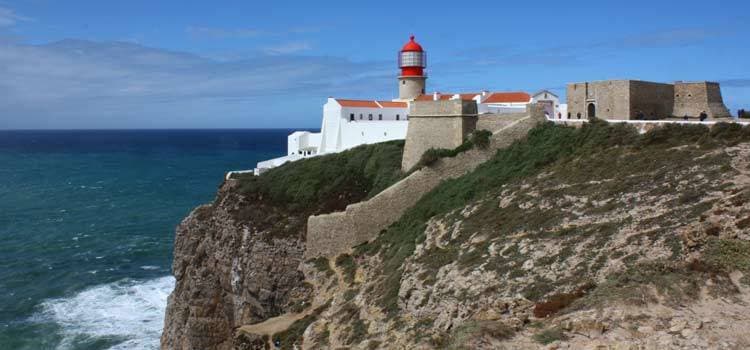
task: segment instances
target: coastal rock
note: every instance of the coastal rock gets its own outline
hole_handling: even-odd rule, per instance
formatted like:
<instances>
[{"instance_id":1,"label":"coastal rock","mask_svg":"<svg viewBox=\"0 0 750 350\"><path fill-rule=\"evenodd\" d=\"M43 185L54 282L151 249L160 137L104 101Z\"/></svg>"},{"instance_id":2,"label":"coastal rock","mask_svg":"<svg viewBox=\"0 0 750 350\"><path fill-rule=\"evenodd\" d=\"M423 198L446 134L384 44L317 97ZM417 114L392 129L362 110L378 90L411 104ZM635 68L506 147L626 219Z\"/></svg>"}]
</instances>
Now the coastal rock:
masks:
<instances>
[{"instance_id":1,"label":"coastal rock","mask_svg":"<svg viewBox=\"0 0 750 350\"><path fill-rule=\"evenodd\" d=\"M298 268L302 258L304 244L299 235L282 238L269 238L265 228L250 221L238 220L237 206L244 200L237 192L233 181L229 180L222 186L214 203L196 208L178 227L176 232L173 267L176 283L175 289L169 297L162 340L162 349L233 349L233 330L242 325L254 323L291 310L296 302L307 299L310 291L303 283L304 277Z\"/></svg>"}]
</instances>

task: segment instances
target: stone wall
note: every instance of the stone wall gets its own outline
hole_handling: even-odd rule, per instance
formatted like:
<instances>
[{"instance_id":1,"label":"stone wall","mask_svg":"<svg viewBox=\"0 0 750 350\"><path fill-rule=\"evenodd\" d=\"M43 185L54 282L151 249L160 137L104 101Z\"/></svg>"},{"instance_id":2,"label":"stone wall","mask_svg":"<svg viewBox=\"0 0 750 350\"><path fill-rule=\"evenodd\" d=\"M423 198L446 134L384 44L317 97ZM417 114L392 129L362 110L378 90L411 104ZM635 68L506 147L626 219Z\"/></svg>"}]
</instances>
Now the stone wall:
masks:
<instances>
[{"instance_id":1,"label":"stone wall","mask_svg":"<svg viewBox=\"0 0 750 350\"><path fill-rule=\"evenodd\" d=\"M521 113L504 113L482 114L478 116L476 127L477 130L483 130L496 131L501 129L507 126L512 123L528 116L528 112L523 112Z\"/></svg>"},{"instance_id":2,"label":"stone wall","mask_svg":"<svg viewBox=\"0 0 750 350\"><path fill-rule=\"evenodd\" d=\"M719 84L710 82L677 82L675 85L674 98L675 102L673 116L681 117L686 115L692 117L698 117L704 110L710 118L726 118L731 116L723 101Z\"/></svg>"},{"instance_id":3,"label":"stone wall","mask_svg":"<svg viewBox=\"0 0 750 350\"><path fill-rule=\"evenodd\" d=\"M673 115L674 99L674 85L641 81L630 81L629 91L630 95L630 109L628 114L628 118L619 118L622 119L636 119L639 111L648 119L662 119Z\"/></svg>"},{"instance_id":4,"label":"stone wall","mask_svg":"<svg viewBox=\"0 0 750 350\"><path fill-rule=\"evenodd\" d=\"M402 161L402 170L406 172L418 163L424 152L432 148L454 149L463 143L469 134L475 130L477 121L477 105L475 101L452 100L440 100L438 101L418 101L411 104L409 114L409 122Z\"/></svg>"},{"instance_id":5,"label":"stone wall","mask_svg":"<svg viewBox=\"0 0 750 350\"><path fill-rule=\"evenodd\" d=\"M420 169L367 201L350 205L342 212L308 217L305 259L322 256L333 257L345 252L355 246L374 239L383 230L396 221L425 194L431 190L444 180L458 177L473 170L479 165L492 157L498 149L507 147L515 141L522 138L537 124L546 120L542 109L535 105L530 105L528 115L510 123L500 130L495 130L488 149L473 149L451 158L442 159L432 166Z\"/></svg>"},{"instance_id":6,"label":"stone wall","mask_svg":"<svg viewBox=\"0 0 750 350\"><path fill-rule=\"evenodd\" d=\"M704 82L688 83L680 82L669 84L632 80L611 80L602 81L567 84L567 100L570 119L587 119L590 115L589 105L595 106L596 117L603 119L636 119L638 114L642 113L647 119L662 119L674 116L681 117L685 115L696 117L704 110L712 118L722 118L730 116L721 96L719 83Z\"/></svg>"},{"instance_id":7,"label":"stone wall","mask_svg":"<svg viewBox=\"0 0 750 350\"><path fill-rule=\"evenodd\" d=\"M580 119L588 119L589 115L588 108L591 103L595 106L596 117L603 119L622 119L627 118L630 114L630 81L626 80L613 80L609 81L604 81L569 84L567 89L568 99L568 110L571 119L578 119L580 113Z\"/></svg>"}]
</instances>

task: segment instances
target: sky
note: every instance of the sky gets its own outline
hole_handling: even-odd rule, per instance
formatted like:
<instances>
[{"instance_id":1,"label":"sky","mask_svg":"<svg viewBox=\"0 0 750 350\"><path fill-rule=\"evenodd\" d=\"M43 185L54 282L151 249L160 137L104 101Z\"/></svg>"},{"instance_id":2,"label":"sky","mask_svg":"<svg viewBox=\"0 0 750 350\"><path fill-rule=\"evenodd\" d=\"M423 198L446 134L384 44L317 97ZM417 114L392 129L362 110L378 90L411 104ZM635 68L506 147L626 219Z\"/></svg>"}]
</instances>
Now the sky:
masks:
<instances>
[{"instance_id":1,"label":"sky","mask_svg":"<svg viewBox=\"0 0 750 350\"><path fill-rule=\"evenodd\" d=\"M625 1L492 1L464 3L433 1L286 1L66 0L0 0L0 129L219 128L320 128L322 106L328 97L390 99L397 95L396 53L412 33L428 53L428 91L454 92L490 90L534 92L546 88L564 97L565 83L609 79L636 79L653 81L704 80L721 82L725 103L734 114L738 108L750 108L750 1L637 0Z\"/></svg>"}]
</instances>

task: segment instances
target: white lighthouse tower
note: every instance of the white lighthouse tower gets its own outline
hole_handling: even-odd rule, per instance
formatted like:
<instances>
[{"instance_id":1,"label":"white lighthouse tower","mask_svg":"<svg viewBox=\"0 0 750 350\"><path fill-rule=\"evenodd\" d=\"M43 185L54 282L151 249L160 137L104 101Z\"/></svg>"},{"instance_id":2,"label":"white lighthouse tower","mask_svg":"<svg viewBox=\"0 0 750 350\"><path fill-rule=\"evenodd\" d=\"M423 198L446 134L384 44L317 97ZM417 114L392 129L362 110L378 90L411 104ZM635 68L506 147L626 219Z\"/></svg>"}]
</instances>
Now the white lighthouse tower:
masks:
<instances>
[{"instance_id":1,"label":"white lighthouse tower","mask_svg":"<svg viewBox=\"0 0 750 350\"><path fill-rule=\"evenodd\" d=\"M426 82L427 77L424 71L426 67L426 53L421 46L414 40L414 36L412 35L409 42L405 44L399 53L398 62L401 73L398 78L399 84L399 96L398 100L405 101L411 101L421 95L425 94Z\"/></svg>"}]
</instances>

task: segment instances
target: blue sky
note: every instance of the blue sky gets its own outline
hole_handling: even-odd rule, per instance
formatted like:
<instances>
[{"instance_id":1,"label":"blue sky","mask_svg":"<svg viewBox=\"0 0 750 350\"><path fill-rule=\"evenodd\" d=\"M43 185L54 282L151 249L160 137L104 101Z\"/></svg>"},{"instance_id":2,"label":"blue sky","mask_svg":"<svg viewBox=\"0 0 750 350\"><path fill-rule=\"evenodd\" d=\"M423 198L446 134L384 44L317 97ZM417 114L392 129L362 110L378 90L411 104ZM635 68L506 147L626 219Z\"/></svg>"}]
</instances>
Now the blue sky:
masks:
<instances>
[{"instance_id":1,"label":"blue sky","mask_svg":"<svg viewBox=\"0 0 750 350\"><path fill-rule=\"evenodd\" d=\"M563 94L566 82L623 78L670 82L676 80L709 80L721 82L725 102L734 114L737 108L750 108L750 1L595 1L461 2L249 1L108 1L0 0L0 129L35 128L220 128L319 127L323 104L328 96L391 99L396 93L396 53L412 32L428 52L428 91L521 90L531 92L545 88Z\"/></svg>"}]
</instances>

